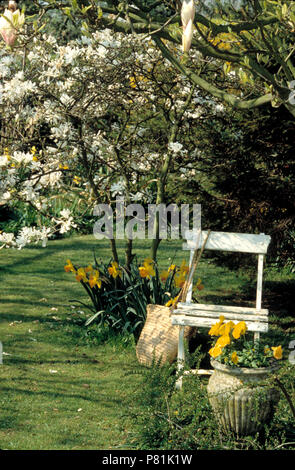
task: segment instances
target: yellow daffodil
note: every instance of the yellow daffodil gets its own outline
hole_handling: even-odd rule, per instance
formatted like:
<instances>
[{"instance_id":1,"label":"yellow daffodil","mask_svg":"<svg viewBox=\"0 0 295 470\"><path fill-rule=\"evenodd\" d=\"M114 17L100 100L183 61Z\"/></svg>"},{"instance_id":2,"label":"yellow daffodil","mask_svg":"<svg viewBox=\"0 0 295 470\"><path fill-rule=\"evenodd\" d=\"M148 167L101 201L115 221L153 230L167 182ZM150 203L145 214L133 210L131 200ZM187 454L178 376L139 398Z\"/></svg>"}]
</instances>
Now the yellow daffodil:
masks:
<instances>
[{"instance_id":1,"label":"yellow daffodil","mask_svg":"<svg viewBox=\"0 0 295 470\"><path fill-rule=\"evenodd\" d=\"M144 263L151 265L155 264L154 263L154 260L151 258L145 258L144 261Z\"/></svg>"},{"instance_id":2,"label":"yellow daffodil","mask_svg":"<svg viewBox=\"0 0 295 470\"><path fill-rule=\"evenodd\" d=\"M279 346L270 348L273 350L273 354L274 358L278 360L283 358L282 357L283 353L281 345Z\"/></svg>"},{"instance_id":3,"label":"yellow daffodil","mask_svg":"<svg viewBox=\"0 0 295 470\"><path fill-rule=\"evenodd\" d=\"M76 279L79 283L80 282L83 280L83 282L87 282L88 281L86 273L84 268L79 268L76 273Z\"/></svg>"},{"instance_id":4,"label":"yellow daffodil","mask_svg":"<svg viewBox=\"0 0 295 470\"><path fill-rule=\"evenodd\" d=\"M164 305L168 307L172 306L175 306L177 304L178 300L178 296L177 296L174 298L169 300L169 301Z\"/></svg>"},{"instance_id":5,"label":"yellow daffodil","mask_svg":"<svg viewBox=\"0 0 295 470\"><path fill-rule=\"evenodd\" d=\"M162 271L160 274L160 278L162 282L165 282L167 279L169 275L169 271L167 269L166 271Z\"/></svg>"},{"instance_id":6,"label":"yellow daffodil","mask_svg":"<svg viewBox=\"0 0 295 470\"><path fill-rule=\"evenodd\" d=\"M91 273L93 270L93 269L92 265L88 265L85 269L86 274L87 273Z\"/></svg>"},{"instance_id":7,"label":"yellow daffodil","mask_svg":"<svg viewBox=\"0 0 295 470\"><path fill-rule=\"evenodd\" d=\"M122 275L122 273L117 262L112 262L111 267L108 268L108 271L111 276L115 279L119 276L120 278Z\"/></svg>"},{"instance_id":8,"label":"yellow daffodil","mask_svg":"<svg viewBox=\"0 0 295 470\"><path fill-rule=\"evenodd\" d=\"M185 274L187 274L189 271L189 266L187 265L185 260L183 260L180 266L180 270L179 268L180 273Z\"/></svg>"},{"instance_id":9,"label":"yellow daffodil","mask_svg":"<svg viewBox=\"0 0 295 470\"><path fill-rule=\"evenodd\" d=\"M176 269L176 265L175 264L171 264L168 269L168 273L169 273L175 270Z\"/></svg>"},{"instance_id":10,"label":"yellow daffodil","mask_svg":"<svg viewBox=\"0 0 295 470\"><path fill-rule=\"evenodd\" d=\"M176 273L176 274L174 278L174 282L176 287L179 288L183 287L183 286L185 282L185 277L186 277L185 273L180 272Z\"/></svg>"},{"instance_id":11,"label":"yellow daffodil","mask_svg":"<svg viewBox=\"0 0 295 470\"><path fill-rule=\"evenodd\" d=\"M143 278L147 278L151 279L152 276L155 276L155 272L153 264L153 260L149 258L146 258L143 263L143 266L138 267L140 275Z\"/></svg>"},{"instance_id":12,"label":"yellow daffodil","mask_svg":"<svg viewBox=\"0 0 295 470\"><path fill-rule=\"evenodd\" d=\"M73 181L74 183L78 185L79 184L81 183L81 178L77 176L74 176Z\"/></svg>"},{"instance_id":13,"label":"yellow daffodil","mask_svg":"<svg viewBox=\"0 0 295 470\"><path fill-rule=\"evenodd\" d=\"M235 364L237 364L239 360L238 356L236 351L234 351L231 356L231 361Z\"/></svg>"},{"instance_id":14,"label":"yellow daffodil","mask_svg":"<svg viewBox=\"0 0 295 470\"><path fill-rule=\"evenodd\" d=\"M68 259L67 261L66 259L67 265L64 266L64 270L67 272L76 272L76 271L71 261Z\"/></svg>"},{"instance_id":15,"label":"yellow daffodil","mask_svg":"<svg viewBox=\"0 0 295 470\"><path fill-rule=\"evenodd\" d=\"M89 279L89 284L92 290L97 284L98 288L100 288L102 287L101 286L102 282L100 278L100 274L98 270L95 270L94 272L90 274Z\"/></svg>"},{"instance_id":16,"label":"yellow daffodil","mask_svg":"<svg viewBox=\"0 0 295 470\"><path fill-rule=\"evenodd\" d=\"M204 285L203 285L201 280L200 277L195 285L193 290L195 291L198 290L200 291L204 289Z\"/></svg>"},{"instance_id":17,"label":"yellow daffodil","mask_svg":"<svg viewBox=\"0 0 295 470\"><path fill-rule=\"evenodd\" d=\"M245 334L247 330L246 322L242 321L238 323L237 323L233 329L232 334L235 339L241 338L240 337L240 336Z\"/></svg>"}]
</instances>

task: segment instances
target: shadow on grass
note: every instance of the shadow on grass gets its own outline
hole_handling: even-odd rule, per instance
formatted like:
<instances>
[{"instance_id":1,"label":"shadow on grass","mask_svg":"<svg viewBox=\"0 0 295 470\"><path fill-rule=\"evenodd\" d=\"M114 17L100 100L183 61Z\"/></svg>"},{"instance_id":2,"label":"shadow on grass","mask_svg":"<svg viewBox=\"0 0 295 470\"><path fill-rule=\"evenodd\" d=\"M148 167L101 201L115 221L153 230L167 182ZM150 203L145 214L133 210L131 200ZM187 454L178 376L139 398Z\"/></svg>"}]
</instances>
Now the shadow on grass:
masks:
<instances>
[{"instance_id":1,"label":"shadow on grass","mask_svg":"<svg viewBox=\"0 0 295 470\"><path fill-rule=\"evenodd\" d=\"M66 399L75 399L98 403L102 404L106 407L110 407L110 408L114 405L121 403L122 400L112 398L109 393L105 400L102 399L102 393L97 399L92 396L87 396L83 394L73 393L68 393L63 389L62 391L58 392L54 387L56 387L55 383L53 387L53 392L49 390L34 391L19 387L2 387L3 393L12 394L20 394L23 396L41 397L45 397L55 399L61 398ZM47 389L51 387L50 382L46 383ZM42 387L42 383L39 381L38 387ZM63 386L65 385L63 382Z\"/></svg>"},{"instance_id":2,"label":"shadow on grass","mask_svg":"<svg viewBox=\"0 0 295 470\"><path fill-rule=\"evenodd\" d=\"M11 274L15 274L15 269L19 266L32 265L35 270L35 262L44 260L51 257L54 254L65 252L68 258L68 251L77 252L79 257L84 258L85 252L89 253L90 262L93 257L93 252L95 252L98 258L102 257L107 259L112 257L110 246L107 241L96 241L82 241L78 239L70 239L64 241L66 242L62 245L59 240L58 243L52 242L45 248L40 248L40 246L30 246L22 250L22 256L20 257L14 256L12 260L5 256L4 266L3 270ZM46 264L44 271L48 273L48 267ZM37 250L38 254L34 254Z\"/></svg>"}]
</instances>

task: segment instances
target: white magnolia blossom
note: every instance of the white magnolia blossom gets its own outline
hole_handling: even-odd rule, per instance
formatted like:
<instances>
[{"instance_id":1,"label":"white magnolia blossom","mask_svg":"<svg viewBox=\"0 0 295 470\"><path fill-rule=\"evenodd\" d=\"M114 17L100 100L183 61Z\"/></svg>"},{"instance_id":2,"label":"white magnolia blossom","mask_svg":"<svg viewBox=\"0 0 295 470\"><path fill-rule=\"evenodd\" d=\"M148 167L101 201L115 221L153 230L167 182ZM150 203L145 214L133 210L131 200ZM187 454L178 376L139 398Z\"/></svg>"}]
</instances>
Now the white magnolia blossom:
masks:
<instances>
[{"instance_id":1,"label":"white magnolia blossom","mask_svg":"<svg viewBox=\"0 0 295 470\"><path fill-rule=\"evenodd\" d=\"M16 246L15 237L14 233L10 233L0 232L0 248L4 247L9 248L7 247L12 247Z\"/></svg>"},{"instance_id":2,"label":"white magnolia blossom","mask_svg":"<svg viewBox=\"0 0 295 470\"><path fill-rule=\"evenodd\" d=\"M112 197L114 197L117 195L119 195L123 194L126 186L124 181L121 179L116 183L112 184L110 189Z\"/></svg>"},{"instance_id":3,"label":"white magnolia blossom","mask_svg":"<svg viewBox=\"0 0 295 470\"><path fill-rule=\"evenodd\" d=\"M183 52L187 52L190 48L193 35L194 27L193 23L195 14L195 5L194 0L183 0L181 11L181 17L183 29L182 42L182 46Z\"/></svg>"},{"instance_id":4,"label":"white magnolia blossom","mask_svg":"<svg viewBox=\"0 0 295 470\"><path fill-rule=\"evenodd\" d=\"M182 150L183 146L181 143L177 142L170 142L168 145L169 150L170 150L175 153L179 153Z\"/></svg>"},{"instance_id":5,"label":"white magnolia blossom","mask_svg":"<svg viewBox=\"0 0 295 470\"><path fill-rule=\"evenodd\" d=\"M17 31L21 28L25 21L24 13L21 13L20 10L10 6L10 4L16 2L10 2L9 8L5 9L4 14L0 16L0 32L4 41L5 41L8 46L13 46L16 40L17 35Z\"/></svg>"}]
</instances>

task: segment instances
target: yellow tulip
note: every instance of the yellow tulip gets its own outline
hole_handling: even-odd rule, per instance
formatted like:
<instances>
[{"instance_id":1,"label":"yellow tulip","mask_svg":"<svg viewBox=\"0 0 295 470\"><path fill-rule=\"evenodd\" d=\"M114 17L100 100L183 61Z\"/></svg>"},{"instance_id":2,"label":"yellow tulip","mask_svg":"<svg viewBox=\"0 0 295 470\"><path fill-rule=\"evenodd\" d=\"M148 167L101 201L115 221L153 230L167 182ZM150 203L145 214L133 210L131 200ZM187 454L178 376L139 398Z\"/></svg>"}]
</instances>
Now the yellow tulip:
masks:
<instances>
[{"instance_id":1,"label":"yellow tulip","mask_svg":"<svg viewBox=\"0 0 295 470\"><path fill-rule=\"evenodd\" d=\"M204 289L204 285L203 285L201 280L200 277L195 285L193 290L196 291L194 290L198 290L200 291Z\"/></svg>"},{"instance_id":2,"label":"yellow tulip","mask_svg":"<svg viewBox=\"0 0 295 470\"><path fill-rule=\"evenodd\" d=\"M85 269L85 272L88 273L89 273L93 271L93 269L92 265L88 265Z\"/></svg>"}]
</instances>

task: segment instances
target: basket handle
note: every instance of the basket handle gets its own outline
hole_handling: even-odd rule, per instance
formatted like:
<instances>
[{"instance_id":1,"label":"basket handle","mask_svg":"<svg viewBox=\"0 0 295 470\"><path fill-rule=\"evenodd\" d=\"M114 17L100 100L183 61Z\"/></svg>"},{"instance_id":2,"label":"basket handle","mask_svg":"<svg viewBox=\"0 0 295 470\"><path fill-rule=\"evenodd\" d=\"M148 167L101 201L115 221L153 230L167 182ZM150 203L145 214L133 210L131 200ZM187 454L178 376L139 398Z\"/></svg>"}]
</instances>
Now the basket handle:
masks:
<instances>
[{"instance_id":1,"label":"basket handle","mask_svg":"<svg viewBox=\"0 0 295 470\"><path fill-rule=\"evenodd\" d=\"M206 245L208 239L210 234L211 230L208 230L206 237L201 248L201 250L195 249L194 253L188 276L178 296L177 302L183 302L186 300L187 294L189 287L192 282L194 274L199 262ZM199 236L199 238L201 234L201 230ZM198 242L197 245L198 247Z\"/></svg>"}]
</instances>

